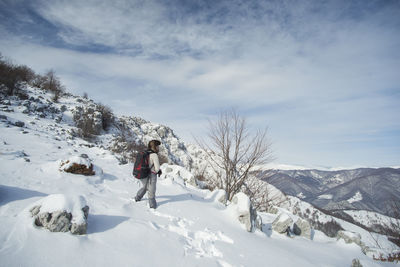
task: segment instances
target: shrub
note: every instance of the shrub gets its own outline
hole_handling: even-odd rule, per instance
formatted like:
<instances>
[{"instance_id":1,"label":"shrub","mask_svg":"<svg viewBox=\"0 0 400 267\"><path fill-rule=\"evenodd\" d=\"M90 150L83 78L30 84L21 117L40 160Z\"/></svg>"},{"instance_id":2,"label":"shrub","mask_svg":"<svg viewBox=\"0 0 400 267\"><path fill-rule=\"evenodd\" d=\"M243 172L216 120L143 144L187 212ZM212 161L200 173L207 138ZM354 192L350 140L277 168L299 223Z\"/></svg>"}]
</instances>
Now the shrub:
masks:
<instances>
[{"instance_id":1,"label":"shrub","mask_svg":"<svg viewBox=\"0 0 400 267\"><path fill-rule=\"evenodd\" d=\"M98 110L101 114L102 118L102 126L103 130L107 130L112 124L114 121L114 115L111 109L111 108L100 103L98 104L97 105Z\"/></svg>"},{"instance_id":2,"label":"shrub","mask_svg":"<svg viewBox=\"0 0 400 267\"><path fill-rule=\"evenodd\" d=\"M113 142L109 148L110 150L111 151L120 155L121 155L120 162L125 164L129 162L134 162L136 158L137 153L146 149L147 147L143 144L135 141L127 137L126 135L120 134L120 135L114 138Z\"/></svg>"},{"instance_id":3,"label":"shrub","mask_svg":"<svg viewBox=\"0 0 400 267\"><path fill-rule=\"evenodd\" d=\"M333 220L330 221L325 223L322 223L318 221L311 221L313 227L317 230L319 230L326 234L327 236L332 237L332 238L337 236L338 231L343 230L344 230L340 224Z\"/></svg>"},{"instance_id":4,"label":"shrub","mask_svg":"<svg viewBox=\"0 0 400 267\"><path fill-rule=\"evenodd\" d=\"M400 252L394 252L396 253L391 253L385 256L381 254L379 257L375 257L375 254L373 257L374 260L385 262L394 262L398 263L400 260Z\"/></svg>"},{"instance_id":5,"label":"shrub","mask_svg":"<svg viewBox=\"0 0 400 267\"><path fill-rule=\"evenodd\" d=\"M53 99L54 102L58 102L59 97L65 90L64 86L61 83L59 79L56 75L54 70L50 70L45 74L44 79L41 79L42 83L40 86L43 89L51 92L54 94Z\"/></svg>"},{"instance_id":6,"label":"shrub","mask_svg":"<svg viewBox=\"0 0 400 267\"><path fill-rule=\"evenodd\" d=\"M3 92L7 95L15 95L22 94L22 96L26 96L21 91L27 83L29 83L33 80L35 75L33 71L29 67L22 65L15 65L9 60L4 59L0 53L0 84Z\"/></svg>"},{"instance_id":7,"label":"shrub","mask_svg":"<svg viewBox=\"0 0 400 267\"><path fill-rule=\"evenodd\" d=\"M73 119L77 128L79 128L78 133L79 136L86 139L90 140L96 135L100 134L101 129L101 125L99 128L99 119L93 108L89 108L77 107L73 112Z\"/></svg>"},{"instance_id":8,"label":"shrub","mask_svg":"<svg viewBox=\"0 0 400 267\"><path fill-rule=\"evenodd\" d=\"M169 158L164 154L158 153L159 161L160 165L165 164L163 163L167 163L169 162Z\"/></svg>"}]
</instances>

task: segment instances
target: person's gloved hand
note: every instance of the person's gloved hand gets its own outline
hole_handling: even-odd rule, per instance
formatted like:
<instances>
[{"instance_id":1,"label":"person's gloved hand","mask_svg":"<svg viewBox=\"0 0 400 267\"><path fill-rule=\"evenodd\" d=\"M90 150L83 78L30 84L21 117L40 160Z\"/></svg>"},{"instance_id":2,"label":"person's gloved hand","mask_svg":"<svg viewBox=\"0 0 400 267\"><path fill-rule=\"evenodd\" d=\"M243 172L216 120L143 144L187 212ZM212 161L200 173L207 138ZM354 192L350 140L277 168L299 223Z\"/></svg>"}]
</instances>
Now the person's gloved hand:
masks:
<instances>
[{"instance_id":1,"label":"person's gloved hand","mask_svg":"<svg viewBox=\"0 0 400 267\"><path fill-rule=\"evenodd\" d=\"M159 177L162 175L162 171L160 169L157 174L158 174L158 178Z\"/></svg>"}]
</instances>

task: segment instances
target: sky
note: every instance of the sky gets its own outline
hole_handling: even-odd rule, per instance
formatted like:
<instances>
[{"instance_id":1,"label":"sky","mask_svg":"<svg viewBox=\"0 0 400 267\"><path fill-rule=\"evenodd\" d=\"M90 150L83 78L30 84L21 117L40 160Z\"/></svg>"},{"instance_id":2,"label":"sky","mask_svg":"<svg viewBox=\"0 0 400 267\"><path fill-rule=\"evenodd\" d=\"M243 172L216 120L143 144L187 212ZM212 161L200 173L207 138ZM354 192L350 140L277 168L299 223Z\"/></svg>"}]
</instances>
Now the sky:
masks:
<instances>
[{"instance_id":1,"label":"sky","mask_svg":"<svg viewBox=\"0 0 400 267\"><path fill-rule=\"evenodd\" d=\"M0 0L0 53L18 64L25 64L41 74L53 68L69 92L79 95L87 93L89 97L108 106L118 115L131 115L171 127L178 136L188 143L194 142L194 137L204 137L207 133L208 120L215 120L218 113L234 108L247 120L250 129L267 129L276 163L315 167L371 167L400 166L400 0L273 1L249 0L192 1L174 0L155 1L55 0Z\"/></svg>"}]
</instances>

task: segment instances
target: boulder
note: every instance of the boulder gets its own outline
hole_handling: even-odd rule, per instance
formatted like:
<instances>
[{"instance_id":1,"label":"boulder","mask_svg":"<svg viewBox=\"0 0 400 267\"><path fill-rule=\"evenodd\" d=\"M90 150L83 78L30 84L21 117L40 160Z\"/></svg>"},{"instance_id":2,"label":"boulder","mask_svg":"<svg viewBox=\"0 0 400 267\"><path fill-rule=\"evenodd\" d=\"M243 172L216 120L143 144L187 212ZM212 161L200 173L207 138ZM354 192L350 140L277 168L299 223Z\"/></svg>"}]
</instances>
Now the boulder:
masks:
<instances>
[{"instance_id":1,"label":"boulder","mask_svg":"<svg viewBox=\"0 0 400 267\"><path fill-rule=\"evenodd\" d=\"M25 125L25 123L21 121L18 121L14 123L15 126L20 127L24 127Z\"/></svg>"},{"instance_id":2,"label":"boulder","mask_svg":"<svg viewBox=\"0 0 400 267\"><path fill-rule=\"evenodd\" d=\"M311 239L311 227L310 223L303 219L300 218L294 223L293 228L293 233L296 235L302 236L307 238L310 239Z\"/></svg>"},{"instance_id":3,"label":"boulder","mask_svg":"<svg viewBox=\"0 0 400 267\"><path fill-rule=\"evenodd\" d=\"M293 219L288 215L286 213L282 213L278 215L278 216L272 223L272 230L273 230L279 233L286 233L288 228L290 228L291 227L293 223Z\"/></svg>"},{"instance_id":4,"label":"boulder","mask_svg":"<svg viewBox=\"0 0 400 267\"><path fill-rule=\"evenodd\" d=\"M34 219L34 224L39 227L43 227L52 232L69 232L79 235L86 234L87 230L87 221L89 212L89 208L86 204L86 202L83 197L68 197L61 194L50 195L40 201L30 209L31 215Z\"/></svg>"},{"instance_id":5,"label":"boulder","mask_svg":"<svg viewBox=\"0 0 400 267\"><path fill-rule=\"evenodd\" d=\"M44 227L52 232L68 232L70 229L71 225L71 221L72 215L69 213L65 211L56 211L51 213L47 212L38 214L35 218L35 225L40 227Z\"/></svg>"},{"instance_id":6,"label":"boulder","mask_svg":"<svg viewBox=\"0 0 400 267\"><path fill-rule=\"evenodd\" d=\"M60 166L60 170L63 171L70 173L76 174L87 175L94 175L96 174L94 170L93 169L93 165L90 160L86 154L81 154L83 155L72 157L65 161L61 162Z\"/></svg>"},{"instance_id":7,"label":"boulder","mask_svg":"<svg viewBox=\"0 0 400 267\"><path fill-rule=\"evenodd\" d=\"M248 196L241 192L239 192L232 198L231 207L235 212L238 219L240 223L244 224L248 232L252 232L254 229L255 226L259 229L263 228L262 227L262 222L261 217L257 216L257 212L256 211L252 206L250 200Z\"/></svg>"}]
</instances>

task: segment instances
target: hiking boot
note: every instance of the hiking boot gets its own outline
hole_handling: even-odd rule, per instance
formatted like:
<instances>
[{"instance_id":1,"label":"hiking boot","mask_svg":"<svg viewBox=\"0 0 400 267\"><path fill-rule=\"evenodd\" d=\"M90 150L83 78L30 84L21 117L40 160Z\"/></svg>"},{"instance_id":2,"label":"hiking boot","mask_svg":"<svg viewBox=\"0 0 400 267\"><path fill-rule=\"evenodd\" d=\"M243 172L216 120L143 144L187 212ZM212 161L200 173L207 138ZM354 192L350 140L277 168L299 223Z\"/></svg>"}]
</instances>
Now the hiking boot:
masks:
<instances>
[{"instance_id":1,"label":"hiking boot","mask_svg":"<svg viewBox=\"0 0 400 267\"><path fill-rule=\"evenodd\" d=\"M152 199L149 199L149 204L150 208L156 209L157 205L157 204L154 198L150 198Z\"/></svg>"}]
</instances>

